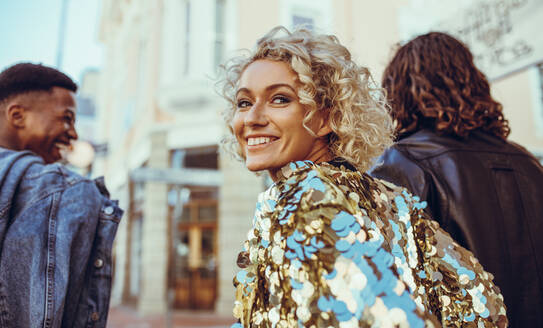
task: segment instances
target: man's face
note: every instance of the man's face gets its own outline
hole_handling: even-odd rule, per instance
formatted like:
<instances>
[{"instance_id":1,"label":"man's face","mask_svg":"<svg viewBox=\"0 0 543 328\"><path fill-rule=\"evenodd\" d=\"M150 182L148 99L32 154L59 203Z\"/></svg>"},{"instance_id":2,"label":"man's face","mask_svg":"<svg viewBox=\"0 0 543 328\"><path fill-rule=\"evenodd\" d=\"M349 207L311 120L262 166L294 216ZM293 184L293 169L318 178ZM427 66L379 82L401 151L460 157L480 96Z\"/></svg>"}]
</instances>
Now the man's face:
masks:
<instances>
[{"instance_id":1,"label":"man's face","mask_svg":"<svg viewBox=\"0 0 543 328\"><path fill-rule=\"evenodd\" d=\"M78 136L75 130L76 103L74 93L66 89L59 87L53 87L51 92L47 92L39 93L36 99L33 100L26 113L25 124L22 134L22 140L24 140L24 149L32 151L42 157L46 163L52 163L57 161L62 158L62 152L69 148L72 140L76 140Z\"/></svg>"}]
</instances>

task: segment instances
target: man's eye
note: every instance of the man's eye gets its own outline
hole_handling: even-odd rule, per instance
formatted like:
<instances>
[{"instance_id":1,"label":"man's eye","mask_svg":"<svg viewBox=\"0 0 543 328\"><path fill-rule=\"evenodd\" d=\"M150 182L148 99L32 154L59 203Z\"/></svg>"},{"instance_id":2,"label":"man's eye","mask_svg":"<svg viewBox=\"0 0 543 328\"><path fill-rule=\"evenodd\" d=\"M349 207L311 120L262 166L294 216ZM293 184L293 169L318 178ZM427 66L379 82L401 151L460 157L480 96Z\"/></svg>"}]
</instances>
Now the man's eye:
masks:
<instances>
[{"instance_id":1,"label":"man's eye","mask_svg":"<svg viewBox=\"0 0 543 328\"><path fill-rule=\"evenodd\" d=\"M245 100L240 100L239 102L238 100L237 107L240 108L244 108L251 107L251 103L249 101Z\"/></svg>"},{"instance_id":2,"label":"man's eye","mask_svg":"<svg viewBox=\"0 0 543 328\"><path fill-rule=\"evenodd\" d=\"M272 103L275 104L286 104L290 102L290 100L289 98L285 96L279 95L280 96L276 96L272 99Z\"/></svg>"}]
</instances>

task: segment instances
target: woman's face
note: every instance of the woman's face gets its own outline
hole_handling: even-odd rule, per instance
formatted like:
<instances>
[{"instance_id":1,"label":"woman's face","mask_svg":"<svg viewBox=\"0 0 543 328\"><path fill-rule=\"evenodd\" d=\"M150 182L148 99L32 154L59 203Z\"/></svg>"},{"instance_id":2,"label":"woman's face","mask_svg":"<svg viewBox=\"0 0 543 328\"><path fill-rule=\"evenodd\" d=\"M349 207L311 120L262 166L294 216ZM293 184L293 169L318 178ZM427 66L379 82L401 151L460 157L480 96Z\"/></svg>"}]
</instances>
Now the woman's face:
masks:
<instances>
[{"instance_id":1,"label":"woman's face","mask_svg":"<svg viewBox=\"0 0 543 328\"><path fill-rule=\"evenodd\" d=\"M317 114L307 125L315 132L318 137L311 135L302 124L307 110L299 101L297 94L298 88L297 75L286 62L267 60L257 60L249 65L241 75L236 96L237 108L231 125L246 161L247 168L252 171L268 170L272 178L276 179L276 172L285 165L293 161L302 160L310 160L317 163L331 159L327 143L323 137L331 131L326 122Z\"/></svg>"}]
</instances>

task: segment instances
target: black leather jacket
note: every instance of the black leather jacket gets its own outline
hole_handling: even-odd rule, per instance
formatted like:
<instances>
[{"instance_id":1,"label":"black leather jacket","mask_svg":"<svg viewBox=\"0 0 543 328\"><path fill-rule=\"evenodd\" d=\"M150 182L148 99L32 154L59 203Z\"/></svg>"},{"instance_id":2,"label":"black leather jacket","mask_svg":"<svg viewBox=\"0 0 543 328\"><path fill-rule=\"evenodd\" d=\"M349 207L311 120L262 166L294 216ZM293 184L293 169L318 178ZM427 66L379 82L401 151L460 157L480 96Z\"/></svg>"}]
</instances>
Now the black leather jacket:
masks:
<instances>
[{"instance_id":1,"label":"black leather jacket","mask_svg":"<svg viewBox=\"0 0 543 328\"><path fill-rule=\"evenodd\" d=\"M466 140L437 135L429 130L422 130L399 141L382 156L383 163L372 171L372 175L406 187L428 202L428 209L433 217L463 246L471 250L487 270L495 275L494 282L500 287L504 296L511 327L543 327L543 168L535 158L523 148L511 142L506 142L484 133L476 132Z\"/></svg>"}]
</instances>

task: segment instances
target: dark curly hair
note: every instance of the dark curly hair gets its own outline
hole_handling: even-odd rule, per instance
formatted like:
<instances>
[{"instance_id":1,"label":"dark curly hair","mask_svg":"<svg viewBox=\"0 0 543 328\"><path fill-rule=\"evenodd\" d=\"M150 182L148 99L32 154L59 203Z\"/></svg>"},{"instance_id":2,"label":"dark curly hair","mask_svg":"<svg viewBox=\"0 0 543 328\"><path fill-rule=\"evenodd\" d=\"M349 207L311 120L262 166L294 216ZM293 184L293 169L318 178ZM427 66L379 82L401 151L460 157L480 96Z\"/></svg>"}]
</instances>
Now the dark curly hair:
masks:
<instances>
[{"instance_id":1,"label":"dark curly hair","mask_svg":"<svg viewBox=\"0 0 543 328\"><path fill-rule=\"evenodd\" d=\"M510 132L508 121L503 117L502 105L491 98L489 84L484 74L475 67L472 54L462 42L444 33L432 32L417 37L398 49L383 74L382 85L387 92L387 99L391 107L391 112L396 124L395 130L399 138L425 128L433 130L438 133L466 138L472 131L481 130L505 140Z\"/></svg>"},{"instance_id":2,"label":"dark curly hair","mask_svg":"<svg viewBox=\"0 0 543 328\"><path fill-rule=\"evenodd\" d=\"M7 68L0 73L0 103L13 96L28 92L37 91L49 91L53 87L61 87L69 90L75 92L77 91L77 86L72 79L65 74L53 68L39 64L27 63L19 63Z\"/></svg>"}]
</instances>

